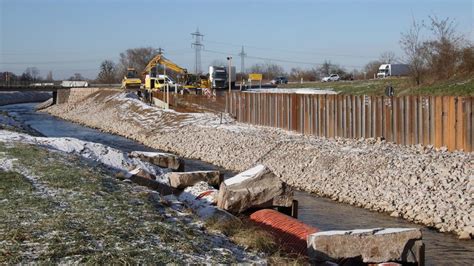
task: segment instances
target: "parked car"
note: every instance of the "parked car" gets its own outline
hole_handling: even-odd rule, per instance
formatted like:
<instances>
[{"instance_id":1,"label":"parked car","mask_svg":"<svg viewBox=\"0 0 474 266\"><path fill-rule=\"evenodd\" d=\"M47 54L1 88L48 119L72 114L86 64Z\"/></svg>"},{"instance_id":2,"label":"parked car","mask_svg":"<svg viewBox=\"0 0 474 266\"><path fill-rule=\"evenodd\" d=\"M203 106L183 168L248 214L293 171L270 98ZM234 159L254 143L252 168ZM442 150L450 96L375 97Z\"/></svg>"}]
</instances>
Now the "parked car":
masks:
<instances>
[{"instance_id":1,"label":"parked car","mask_svg":"<svg viewBox=\"0 0 474 266\"><path fill-rule=\"evenodd\" d=\"M272 80L271 79L271 84L286 84L288 83L288 79L286 77L280 76L282 77L277 77Z\"/></svg>"},{"instance_id":2,"label":"parked car","mask_svg":"<svg viewBox=\"0 0 474 266\"><path fill-rule=\"evenodd\" d=\"M339 81L340 79L339 75L337 74L330 74L332 75L322 78L322 80L320 81L324 82Z\"/></svg>"}]
</instances>

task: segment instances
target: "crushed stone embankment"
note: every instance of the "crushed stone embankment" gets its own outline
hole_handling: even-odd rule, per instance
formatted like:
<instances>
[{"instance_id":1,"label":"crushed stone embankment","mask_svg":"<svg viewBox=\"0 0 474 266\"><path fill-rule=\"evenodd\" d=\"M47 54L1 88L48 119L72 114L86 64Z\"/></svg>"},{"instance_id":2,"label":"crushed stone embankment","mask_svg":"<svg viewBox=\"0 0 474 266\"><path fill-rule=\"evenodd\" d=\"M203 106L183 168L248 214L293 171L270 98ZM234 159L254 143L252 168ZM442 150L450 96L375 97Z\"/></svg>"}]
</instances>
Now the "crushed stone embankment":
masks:
<instances>
[{"instance_id":1,"label":"crushed stone embankment","mask_svg":"<svg viewBox=\"0 0 474 266\"><path fill-rule=\"evenodd\" d=\"M98 92L83 100L70 105L66 104L53 106L47 109L50 114L108 132L131 138L151 147L176 153L182 156L199 159L230 169L240 171L247 169L258 163L266 165L286 182L297 188L339 201L377 211L389 213L415 222L434 227L443 232L454 232L464 238L471 238L474 232L472 212L472 191L474 180L474 153L452 152L419 146L401 146L373 139L362 140L336 139L328 139L306 136L272 128L252 126L234 122L229 116L222 117L212 114L186 114L163 110L146 105L130 94L105 92Z\"/></svg>"}]
</instances>

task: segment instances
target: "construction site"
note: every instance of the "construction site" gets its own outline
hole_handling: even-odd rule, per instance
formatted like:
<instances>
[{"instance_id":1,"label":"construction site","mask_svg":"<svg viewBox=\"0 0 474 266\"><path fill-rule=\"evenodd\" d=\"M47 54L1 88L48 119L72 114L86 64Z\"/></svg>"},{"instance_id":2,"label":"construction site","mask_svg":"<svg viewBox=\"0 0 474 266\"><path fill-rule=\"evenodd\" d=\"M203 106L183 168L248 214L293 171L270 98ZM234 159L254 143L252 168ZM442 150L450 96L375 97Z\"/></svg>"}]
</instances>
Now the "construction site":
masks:
<instances>
[{"instance_id":1,"label":"construction site","mask_svg":"<svg viewBox=\"0 0 474 266\"><path fill-rule=\"evenodd\" d=\"M228 38L222 25L205 28L219 40L204 39L204 32L198 28L187 35L187 50L178 53L182 33L163 21L156 30L167 45L157 46L154 34L131 22L122 31L136 36L120 43L111 41L100 54L100 67L84 77L77 68L88 74L90 61L77 58L61 61L61 49L47 61L31 50L31 61L21 61L29 53L11 50L15 40L6 29L6 49L0 49L0 159L0 263L11 264L35 263L70 264L200 264L387 265L471 265L474 261L473 179L474 175L474 67L474 47L470 39L461 39L452 20L429 15L427 24L413 22L399 40L404 56L398 56L384 48L379 59L344 51L331 33L317 40L340 49L327 52L320 48L309 51L304 41L297 41L302 48L281 42L279 48L249 44L262 38L262 32L248 26L242 39ZM21 75L14 67L26 65L60 66L54 79L51 70L44 79L36 67L28 67ZM276 19L280 29L266 37L269 43L285 31L291 40L298 40ZM343 65L320 60L324 56L345 59ZM423 29L431 34L413 50ZM301 34L307 31L287 24L311 43L314 37ZM0 7L15 11L16 4L6 1ZM110 33L110 25L96 25ZM255 3L266 16L261 3ZM286 21L288 14L281 14L282 21ZM138 48L123 48L139 43ZM354 64L369 59L366 65ZM251 8L242 10L255 15ZM189 3L196 11L202 8Z\"/></svg>"}]
</instances>

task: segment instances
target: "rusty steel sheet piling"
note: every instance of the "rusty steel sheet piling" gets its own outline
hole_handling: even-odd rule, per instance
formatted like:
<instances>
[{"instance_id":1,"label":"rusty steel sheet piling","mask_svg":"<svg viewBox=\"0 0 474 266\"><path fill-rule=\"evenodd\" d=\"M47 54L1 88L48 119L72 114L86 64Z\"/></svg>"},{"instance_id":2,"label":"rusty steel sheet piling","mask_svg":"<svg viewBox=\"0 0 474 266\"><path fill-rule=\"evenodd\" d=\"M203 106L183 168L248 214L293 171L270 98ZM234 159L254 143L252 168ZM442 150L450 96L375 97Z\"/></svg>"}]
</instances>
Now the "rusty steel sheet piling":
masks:
<instances>
[{"instance_id":1,"label":"rusty steel sheet piling","mask_svg":"<svg viewBox=\"0 0 474 266\"><path fill-rule=\"evenodd\" d=\"M274 127L297 132L308 135L331 138L337 137L346 138L383 138L387 141L405 145L432 145L437 148L446 147L449 151L460 150L467 152L472 152L474 144L474 139L472 130L474 102L473 97L441 96L402 96L398 97L376 96L332 95L277 93L264 93L233 92L226 95L227 110L237 121L250 124Z\"/></svg>"}]
</instances>

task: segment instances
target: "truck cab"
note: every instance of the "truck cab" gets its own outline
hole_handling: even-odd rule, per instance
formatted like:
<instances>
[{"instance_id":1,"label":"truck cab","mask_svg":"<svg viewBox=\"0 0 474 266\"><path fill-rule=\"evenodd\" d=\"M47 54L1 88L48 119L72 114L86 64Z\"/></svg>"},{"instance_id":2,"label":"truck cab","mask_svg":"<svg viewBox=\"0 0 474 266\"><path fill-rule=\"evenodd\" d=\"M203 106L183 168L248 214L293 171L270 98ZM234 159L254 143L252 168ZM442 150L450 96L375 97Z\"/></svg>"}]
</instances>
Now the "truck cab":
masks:
<instances>
[{"instance_id":1,"label":"truck cab","mask_svg":"<svg viewBox=\"0 0 474 266\"><path fill-rule=\"evenodd\" d=\"M390 64L382 64L379 68L378 72L377 73L377 78L385 78L389 76L390 76Z\"/></svg>"},{"instance_id":2,"label":"truck cab","mask_svg":"<svg viewBox=\"0 0 474 266\"><path fill-rule=\"evenodd\" d=\"M151 77L151 76L147 74L145 78L145 88L148 89L155 89L159 90L164 89L164 88L167 84L171 87L173 87L176 83L172 78L166 75L159 75L156 77Z\"/></svg>"},{"instance_id":3,"label":"truck cab","mask_svg":"<svg viewBox=\"0 0 474 266\"><path fill-rule=\"evenodd\" d=\"M377 75L377 78L385 78L391 76L405 76L409 74L410 73L410 69L409 65L405 64L382 64L379 68Z\"/></svg>"},{"instance_id":4,"label":"truck cab","mask_svg":"<svg viewBox=\"0 0 474 266\"><path fill-rule=\"evenodd\" d=\"M229 82L229 78L231 82L231 86L233 87L235 86L236 76L236 71L235 66L232 66L230 75L229 76L227 67L223 66L210 66L209 69L209 79L210 85L212 89L224 89L228 88Z\"/></svg>"}]
</instances>

